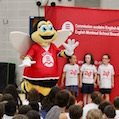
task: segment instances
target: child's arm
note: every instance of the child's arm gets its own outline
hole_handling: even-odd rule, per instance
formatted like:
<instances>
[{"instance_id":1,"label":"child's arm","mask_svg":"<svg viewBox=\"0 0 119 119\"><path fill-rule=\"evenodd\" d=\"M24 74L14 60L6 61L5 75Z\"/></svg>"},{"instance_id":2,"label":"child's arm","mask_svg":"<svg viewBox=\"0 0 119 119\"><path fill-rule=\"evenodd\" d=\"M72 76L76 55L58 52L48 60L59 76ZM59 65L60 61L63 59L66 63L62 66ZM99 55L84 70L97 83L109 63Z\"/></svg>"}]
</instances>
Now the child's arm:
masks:
<instances>
[{"instance_id":1,"label":"child's arm","mask_svg":"<svg viewBox=\"0 0 119 119\"><path fill-rule=\"evenodd\" d=\"M78 85L80 88L80 73L78 73Z\"/></svg>"},{"instance_id":2,"label":"child's arm","mask_svg":"<svg viewBox=\"0 0 119 119\"><path fill-rule=\"evenodd\" d=\"M100 89L100 80L101 76L100 78L101 70L100 66L98 67L97 78L97 83Z\"/></svg>"},{"instance_id":3,"label":"child's arm","mask_svg":"<svg viewBox=\"0 0 119 119\"><path fill-rule=\"evenodd\" d=\"M97 82L97 73L94 73L94 86L97 87L96 80Z\"/></svg>"},{"instance_id":4,"label":"child's arm","mask_svg":"<svg viewBox=\"0 0 119 119\"><path fill-rule=\"evenodd\" d=\"M63 72L61 80L61 84L62 88L64 85L64 81L66 76L66 72Z\"/></svg>"},{"instance_id":5,"label":"child's arm","mask_svg":"<svg viewBox=\"0 0 119 119\"><path fill-rule=\"evenodd\" d=\"M100 88L100 75L98 73L97 78L97 83Z\"/></svg>"},{"instance_id":6,"label":"child's arm","mask_svg":"<svg viewBox=\"0 0 119 119\"><path fill-rule=\"evenodd\" d=\"M80 87L80 69L78 65L78 75L77 73L78 79L78 87Z\"/></svg>"},{"instance_id":7,"label":"child's arm","mask_svg":"<svg viewBox=\"0 0 119 119\"><path fill-rule=\"evenodd\" d=\"M83 72L80 71L80 87L82 87L82 82Z\"/></svg>"},{"instance_id":8,"label":"child's arm","mask_svg":"<svg viewBox=\"0 0 119 119\"><path fill-rule=\"evenodd\" d=\"M84 69L84 65L82 65L80 69L80 87L82 87L82 82Z\"/></svg>"},{"instance_id":9,"label":"child's arm","mask_svg":"<svg viewBox=\"0 0 119 119\"><path fill-rule=\"evenodd\" d=\"M114 88L114 75L112 75L111 78L111 87Z\"/></svg>"},{"instance_id":10,"label":"child's arm","mask_svg":"<svg viewBox=\"0 0 119 119\"><path fill-rule=\"evenodd\" d=\"M114 77L115 71L114 73L114 68L112 66L112 70L111 81L111 87L114 88Z\"/></svg>"}]
</instances>

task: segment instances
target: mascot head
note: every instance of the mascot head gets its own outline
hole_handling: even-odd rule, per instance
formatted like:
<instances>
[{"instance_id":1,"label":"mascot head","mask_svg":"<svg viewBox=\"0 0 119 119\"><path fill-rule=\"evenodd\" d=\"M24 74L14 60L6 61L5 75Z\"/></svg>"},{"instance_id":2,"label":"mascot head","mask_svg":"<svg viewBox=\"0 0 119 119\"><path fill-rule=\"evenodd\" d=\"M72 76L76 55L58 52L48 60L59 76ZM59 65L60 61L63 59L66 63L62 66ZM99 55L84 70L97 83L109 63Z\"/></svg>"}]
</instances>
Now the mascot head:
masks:
<instances>
[{"instance_id":1,"label":"mascot head","mask_svg":"<svg viewBox=\"0 0 119 119\"><path fill-rule=\"evenodd\" d=\"M42 21L37 22L34 28L34 31L31 35L32 40L40 45L45 47L49 45L50 43L56 39L57 33L53 26L51 22L44 19L40 20Z\"/></svg>"}]
</instances>

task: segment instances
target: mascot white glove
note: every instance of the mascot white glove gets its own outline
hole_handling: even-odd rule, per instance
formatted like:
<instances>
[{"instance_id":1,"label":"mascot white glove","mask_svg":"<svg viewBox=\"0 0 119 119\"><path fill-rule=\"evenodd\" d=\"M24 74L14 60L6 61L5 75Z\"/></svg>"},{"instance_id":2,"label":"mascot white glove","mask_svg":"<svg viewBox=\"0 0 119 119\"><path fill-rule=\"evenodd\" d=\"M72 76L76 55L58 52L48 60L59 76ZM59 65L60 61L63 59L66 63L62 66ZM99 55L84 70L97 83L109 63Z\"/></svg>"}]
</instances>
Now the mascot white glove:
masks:
<instances>
[{"instance_id":1,"label":"mascot white glove","mask_svg":"<svg viewBox=\"0 0 119 119\"><path fill-rule=\"evenodd\" d=\"M28 57L24 57L26 58L23 60L21 65L18 66L21 67L30 67L31 65L36 63L36 61L30 61L32 60Z\"/></svg>"},{"instance_id":2,"label":"mascot white glove","mask_svg":"<svg viewBox=\"0 0 119 119\"><path fill-rule=\"evenodd\" d=\"M66 44L67 43L63 43L63 45L65 49L65 54L68 56L70 56L74 54L74 50L79 44L79 42L75 42L75 39L70 40L72 39L68 39L68 43Z\"/></svg>"}]
</instances>

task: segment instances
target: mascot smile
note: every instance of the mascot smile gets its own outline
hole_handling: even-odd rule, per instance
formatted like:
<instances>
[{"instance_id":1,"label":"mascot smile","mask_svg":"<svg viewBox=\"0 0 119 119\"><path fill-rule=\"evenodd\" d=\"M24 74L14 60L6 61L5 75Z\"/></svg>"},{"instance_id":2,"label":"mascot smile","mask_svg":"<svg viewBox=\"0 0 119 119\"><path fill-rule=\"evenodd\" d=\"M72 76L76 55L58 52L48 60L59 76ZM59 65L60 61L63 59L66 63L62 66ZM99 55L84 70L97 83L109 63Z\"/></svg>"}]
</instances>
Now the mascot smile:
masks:
<instances>
[{"instance_id":1,"label":"mascot smile","mask_svg":"<svg viewBox=\"0 0 119 119\"><path fill-rule=\"evenodd\" d=\"M73 40L71 40L69 39L67 44L65 43L64 43L68 37L71 33L70 31L61 30L57 31L54 28L51 22L47 20L43 19L40 21L35 25L33 33L31 34L31 38L26 34L22 32L15 31L10 33L10 40L15 49L20 53L20 56L25 56L20 66L26 67L24 69L23 77L23 81L21 85L23 91L28 92L32 89L35 89L40 93L45 96L49 93L52 87L56 85L59 78L58 71L58 56L60 56L65 57L70 56L74 53L74 49L78 46L78 42L75 42L74 38ZM65 49L64 50L60 50L59 48L62 44L63 45Z\"/></svg>"}]
</instances>

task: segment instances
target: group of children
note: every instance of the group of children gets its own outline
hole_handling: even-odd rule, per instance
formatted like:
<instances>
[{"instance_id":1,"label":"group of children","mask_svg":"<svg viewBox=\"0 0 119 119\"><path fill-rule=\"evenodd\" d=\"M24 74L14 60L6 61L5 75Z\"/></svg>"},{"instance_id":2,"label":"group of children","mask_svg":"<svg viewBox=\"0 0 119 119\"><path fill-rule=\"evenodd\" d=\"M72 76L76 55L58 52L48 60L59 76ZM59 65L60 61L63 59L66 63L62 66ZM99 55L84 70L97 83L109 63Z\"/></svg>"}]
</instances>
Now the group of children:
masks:
<instances>
[{"instance_id":1,"label":"group of children","mask_svg":"<svg viewBox=\"0 0 119 119\"><path fill-rule=\"evenodd\" d=\"M61 82L61 86L63 86L65 84L66 89L70 91L71 93L77 97L79 92L78 93L79 86L81 89L82 94L83 92L83 99L84 105L88 103L90 100L90 95L94 90L95 87L99 86L99 89L102 94L102 95L105 99L105 100L109 101L109 95L111 92L111 90L114 86L114 69L112 65L110 63L110 55L108 54L104 54L102 57L102 62L97 69L96 65L95 67L93 55L91 53L87 53L84 57L84 62L80 68L79 69L79 65L77 63L77 59L76 55L71 55L73 56L69 57L69 63L64 65L63 72Z\"/></svg>"}]
</instances>

